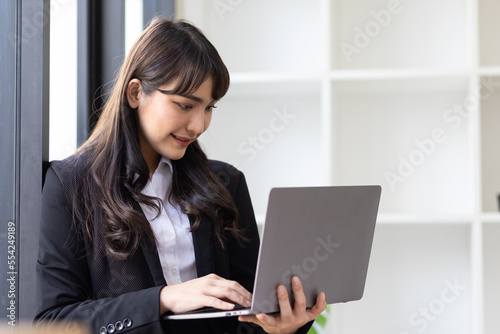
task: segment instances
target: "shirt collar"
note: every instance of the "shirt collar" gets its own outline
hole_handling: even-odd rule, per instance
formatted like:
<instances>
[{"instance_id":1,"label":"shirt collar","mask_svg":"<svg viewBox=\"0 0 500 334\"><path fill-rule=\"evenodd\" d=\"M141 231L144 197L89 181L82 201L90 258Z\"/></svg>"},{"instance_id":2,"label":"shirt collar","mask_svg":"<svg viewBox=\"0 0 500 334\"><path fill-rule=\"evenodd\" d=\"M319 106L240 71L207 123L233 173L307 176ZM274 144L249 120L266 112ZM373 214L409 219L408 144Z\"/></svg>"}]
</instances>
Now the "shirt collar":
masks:
<instances>
[{"instance_id":1,"label":"shirt collar","mask_svg":"<svg viewBox=\"0 0 500 334\"><path fill-rule=\"evenodd\" d=\"M173 168L172 163L170 159L163 156L162 157L158 165L158 166L157 170L161 165L166 164L170 170L171 173L173 173Z\"/></svg>"},{"instance_id":2,"label":"shirt collar","mask_svg":"<svg viewBox=\"0 0 500 334\"><path fill-rule=\"evenodd\" d=\"M172 164L170 159L163 157L159 161L157 168L151 177L143 192L147 195L159 198L165 203L171 190L172 182L173 169Z\"/></svg>"}]
</instances>

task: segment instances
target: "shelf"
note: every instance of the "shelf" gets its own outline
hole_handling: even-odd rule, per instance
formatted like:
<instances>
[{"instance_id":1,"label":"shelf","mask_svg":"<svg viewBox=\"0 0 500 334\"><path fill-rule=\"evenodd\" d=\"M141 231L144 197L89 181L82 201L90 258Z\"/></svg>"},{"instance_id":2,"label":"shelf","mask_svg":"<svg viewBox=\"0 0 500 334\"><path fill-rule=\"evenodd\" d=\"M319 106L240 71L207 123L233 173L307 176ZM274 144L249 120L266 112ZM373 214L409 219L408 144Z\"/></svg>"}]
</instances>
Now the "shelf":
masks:
<instances>
[{"instance_id":1,"label":"shelf","mask_svg":"<svg viewBox=\"0 0 500 334\"><path fill-rule=\"evenodd\" d=\"M486 212L481 215L481 221L488 224L496 224L500 223L500 213L494 212Z\"/></svg>"},{"instance_id":2,"label":"shelf","mask_svg":"<svg viewBox=\"0 0 500 334\"><path fill-rule=\"evenodd\" d=\"M478 73L479 75L486 76L500 76L500 66L492 66L488 67L483 67L479 68Z\"/></svg>"},{"instance_id":3,"label":"shelf","mask_svg":"<svg viewBox=\"0 0 500 334\"><path fill-rule=\"evenodd\" d=\"M319 81L322 77L322 73L317 73L309 72L311 73L289 72L231 72L231 84L252 83L282 83L299 82Z\"/></svg>"},{"instance_id":4,"label":"shelf","mask_svg":"<svg viewBox=\"0 0 500 334\"><path fill-rule=\"evenodd\" d=\"M367 80L384 80L407 79L413 80L414 79L447 79L466 78L471 74L472 70L468 68L445 69L421 68L423 69L407 68L394 69L392 68L378 68L374 69L340 69L331 71L330 78L334 81L345 81L354 80L358 81Z\"/></svg>"},{"instance_id":5,"label":"shelf","mask_svg":"<svg viewBox=\"0 0 500 334\"><path fill-rule=\"evenodd\" d=\"M434 72L432 71L419 73L418 71L390 71L375 70L367 71L364 75L359 71L340 71L345 75L332 78L333 98L340 93L360 96L381 94L386 95L390 94L395 95L402 93L409 95L426 93L431 94L442 94L446 96L458 92L463 95L462 100L467 96L470 82L470 73L458 71L448 72Z\"/></svg>"},{"instance_id":6,"label":"shelf","mask_svg":"<svg viewBox=\"0 0 500 334\"><path fill-rule=\"evenodd\" d=\"M456 225L471 225L476 218L475 216L471 215L426 215L415 215L393 214L379 214L377 218L377 225L403 225L401 226L423 225L438 226L443 225L452 227ZM487 225L493 225L500 224L500 213L482 213L479 218L480 222ZM265 222L265 214L260 214L255 216L258 224L262 226Z\"/></svg>"},{"instance_id":7,"label":"shelf","mask_svg":"<svg viewBox=\"0 0 500 334\"><path fill-rule=\"evenodd\" d=\"M437 226L448 226L450 227L464 225L472 225L477 218L476 216L472 215L416 215L394 214L379 214L377 218L377 226L382 225L397 225L406 226L421 225L430 227ZM479 216L479 222L485 225L500 225L500 213L484 213ZM265 214L260 214L256 216L257 224L264 225L265 221Z\"/></svg>"},{"instance_id":8,"label":"shelf","mask_svg":"<svg viewBox=\"0 0 500 334\"><path fill-rule=\"evenodd\" d=\"M265 80L263 76L259 76L259 80L248 80L250 81L242 80L232 81L228 91L225 97L223 97L222 101L233 100L241 98L246 99L253 97L261 99L272 99L277 96L281 98L289 98L293 99L298 96L307 96L319 99L320 81L313 79L307 79L301 80L297 77L293 77L298 80L285 80L284 78L272 77L267 77Z\"/></svg>"},{"instance_id":9,"label":"shelf","mask_svg":"<svg viewBox=\"0 0 500 334\"><path fill-rule=\"evenodd\" d=\"M236 84L245 83L272 83L297 82L318 81L326 77L335 82L349 81L353 80L357 81L386 80L396 80L400 79L407 80L419 80L423 79L436 80L452 80L468 78L475 71L471 68L437 69L429 68L425 69L405 68L396 69L388 68L378 68L374 69L337 69L327 72L323 71L317 72L312 71L304 73L294 71L288 72L231 72L231 82ZM483 74L500 73L500 67L479 68L478 73Z\"/></svg>"},{"instance_id":10,"label":"shelf","mask_svg":"<svg viewBox=\"0 0 500 334\"><path fill-rule=\"evenodd\" d=\"M254 84L265 83L286 83L295 82L299 83L319 81L326 77L335 83L340 83L352 81L362 82L363 81L379 81L402 80L409 82L414 80L418 82L431 82L435 80L442 81L456 82L456 80L465 80L474 75L478 75L484 77L500 77L500 66L491 66L487 67L480 67L476 69L470 68L440 69L424 68L420 69L410 68L393 69L389 68L362 69L338 69L327 72L324 71L303 73L294 71L288 72L231 72L231 84L254 83Z\"/></svg>"},{"instance_id":11,"label":"shelf","mask_svg":"<svg viewBox=\"0 0 500 334\"><path fill-rule=\"evenodd\" d=\"M378 226L393 225L409 226L409 228L420 225L430 227L439 227L448 226L452 228L456 226L467 225L471 226L475 218L474 216L458 215L416 215L394 214L378 214L376 225ZM493 217L482 216L482 221L488 223L500 223L500 214ZM265 214L256 215L257 225L264 225L265 221Z\"/></svg>"},{"instance_id":12,"label":"shelf","mask_svg":"<svg viewBox=\"0 0 500 334\"><path fill-rule=\"evenodd\" d=\"M378 214L377 224L388 225L394 224L401 225L417 225L421 224L442 225L461 225L465 224L468 225L472 224L474 217L471 215L422 215L389 214Z\"/></svg>"}]
</instances>

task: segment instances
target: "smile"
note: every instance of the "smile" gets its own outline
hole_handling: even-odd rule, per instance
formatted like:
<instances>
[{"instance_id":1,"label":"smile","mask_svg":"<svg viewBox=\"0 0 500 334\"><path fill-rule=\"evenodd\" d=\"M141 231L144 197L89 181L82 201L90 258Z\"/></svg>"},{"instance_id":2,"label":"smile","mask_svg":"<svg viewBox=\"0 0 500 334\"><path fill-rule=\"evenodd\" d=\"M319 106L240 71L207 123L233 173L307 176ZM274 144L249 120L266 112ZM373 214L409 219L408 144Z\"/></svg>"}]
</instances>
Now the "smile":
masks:
<instances>
[{"instance_id":1,"label":"smile","mask_svg":"<svg viewBox=\"0 0 500 334\"><path fill-rule=\"evenodd\" d=\"M173 134L172 135L173 137L178 140L186 142L190 142L191 140L190 138L186 138L177 136Z\"/></svg>"},{"instance_id":2,"label":"smile","mask_svg":"<svg viewBox=\"0 0 500 334\"><path fill-rule=\"evenodd\" d=\"M173 139L177 142L176 143L180 145L181 146L186 146L190 144L192 140L191 138L186 138L177 136L173 134L171 134Z\"/></svg>"}]
</instances>

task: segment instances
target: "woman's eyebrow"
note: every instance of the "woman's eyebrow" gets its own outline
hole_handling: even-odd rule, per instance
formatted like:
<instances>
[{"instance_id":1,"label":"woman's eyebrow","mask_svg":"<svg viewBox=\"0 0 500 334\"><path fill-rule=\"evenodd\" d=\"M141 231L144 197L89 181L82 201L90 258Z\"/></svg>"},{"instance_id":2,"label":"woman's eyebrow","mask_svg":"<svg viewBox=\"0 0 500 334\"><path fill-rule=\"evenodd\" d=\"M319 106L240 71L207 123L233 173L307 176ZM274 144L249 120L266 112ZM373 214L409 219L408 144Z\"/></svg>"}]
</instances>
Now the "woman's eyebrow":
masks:
<instances>
[{"instance_id":1,"label":"woman's eyebrow","mask_svg":"<svg viewBox=\"0 0 500 334\"><path fill-rule=\"evenodd\" d=\"M204 101L202 98L189 94L183 94L173 93L175 92L171 90L167 90L157 89L159 91L164 94L169 95L178 95L183 97L194 101L198 103L202 103ZM211 103L217 100L213 99L213 100L209 102Z\"/></svg>"}]
</instances>

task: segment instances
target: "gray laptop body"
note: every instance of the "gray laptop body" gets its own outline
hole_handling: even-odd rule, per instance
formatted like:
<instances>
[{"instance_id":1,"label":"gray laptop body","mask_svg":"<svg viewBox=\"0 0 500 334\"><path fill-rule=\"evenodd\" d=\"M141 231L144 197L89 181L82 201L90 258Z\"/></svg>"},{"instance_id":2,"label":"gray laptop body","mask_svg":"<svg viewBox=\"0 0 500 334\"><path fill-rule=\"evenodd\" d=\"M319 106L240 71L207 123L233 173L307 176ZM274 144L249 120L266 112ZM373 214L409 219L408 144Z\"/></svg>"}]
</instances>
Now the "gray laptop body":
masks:
<instances>
[{"instance_id":1,"label":"gray laptop body","mask_svg":"<svg viewBox=\"0 0 500 334\"><path fill-rule=\"evenodd\" d=\"M328 304L352 301L361 299L363 295L374 232L381 192L381 186L341 186L330 187L273 188L270 193L267 213L261 241L251 308L231 311L214 310L210 311L205 310L164 316L165 319L194 319L278 312L279 310L276 294L276 287L281 284L286 286L292 301L291 278L294 274L300 278L305 292L308 307L314 306L318 293L324 290Z\"/></svg>"}]
</instances>

